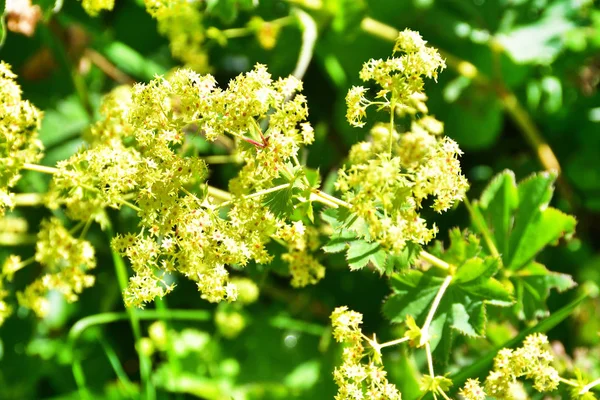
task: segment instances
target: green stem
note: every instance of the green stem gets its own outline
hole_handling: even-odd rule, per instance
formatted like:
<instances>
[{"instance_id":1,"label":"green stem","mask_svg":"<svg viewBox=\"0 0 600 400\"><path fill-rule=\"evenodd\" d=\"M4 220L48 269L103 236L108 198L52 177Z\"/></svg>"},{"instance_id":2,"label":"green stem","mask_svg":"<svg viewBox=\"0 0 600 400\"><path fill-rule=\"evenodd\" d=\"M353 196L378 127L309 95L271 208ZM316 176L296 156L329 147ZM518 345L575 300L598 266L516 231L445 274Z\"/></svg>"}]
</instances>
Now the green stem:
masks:
<instances>
[{"instance_id":1,"label":"green stem","mask_svg":"<svg viewBox=\"0 0 600 400\"><path fill-rule=\"evenodd\" d=\"M208 195L213 197L218 200L223 201L221 202L229 201L232 199L232 195L228 192L206 184Z\"/></svg>"},{"instance_id":2,"label":"green stem","mask_svg":"<svg viewBox=\"0 0 600 400\"><path fill-rule=\"evenodd\" d=\"M170 345L168 345L166 350L167 354L167 359L171 369L177 373L181 370L181 364L179 361L179 359L174 352L174 348L171 344L168 319L167 317L171 310L169 310L167 304L166 299L162 298L157 298L155 301L156 310L161 314L160 320L165 324L165 328L166 342Z\"/></svg>"},{"instance_id":3,"label":"green stem","mask_svg":"<svg viewBox=\"0 0 600 400\"><path fill-rule=\"evenodd\" d=\"M103 325L130 320L130 313L134 313L137 320L156 320L160 319L171 320L198 321L210 321L212 318L211 312L203 310L169 309L168 314L160 310L131 310L131 312L109 312L97 314L85 317L77 321L71 328L68 335L69 341L74 345L85 330L93 326Z\"/></svg>"},{"instance_id":4,"label":"green stem","mask_svg":"<svg viewBox=\"0 0 600 400\"><path fill-rule=\"evenodd\" d=\"M47 174L57 174L59 171L59 169L52 167L29 163L24 163L23 165L23 169Z\"/></svg>"},{"instance_id":5,"label":"green stem","mask_svg":"<svg viewBox=\"0 0 600 400\"><path fill-rule=\"evenodd\" d=\"M406 337L402 337L402 338L379 344L378 346L380 349L383 348L393 346L407 341L411 338Z\"/></svg>"},{"instance_id":6,"label":"green stem","mask_svg":"<svg viewBox=\"0 0 600 400\"><path fill-rule=\"evenodd\" d=\"M332 204L335 206L332 208L336 208L339 206L349 209L353 208L351 204L340 199L334 196L328 194L320 190L313 191L315 201L316 200L319 201L327 205Z\"/></svg>"},{"instance_id":7,"label":"green stem","mask_svg":"<svg viewBox=\"0 0 600 400\"><path fill-rule=\"evenodd\" d=\"M148 400L152 400L155 399L156 395L150 379L151 371L151 361L147 356L138 351L139 360L142 383L146 388L146 395ZM122 258L115 250L111 248L111 253L117 278L122 293L127 288L129 278L126 266ZM141 327L137 314L131 309L127 309L127 313L129 318L136 344L140 342L142 338ZM109 224L106 231L109 242L114 236L112 225Z\"/></svg>"},{"instance_id":8,"label":"green stem","mask_svg":"<svg viewBox=\"0 0 600 400\"><path fill-rule=\"evenodd\" d=\"M78 354L73 357L72 363L72 373L78 389L81 399L86 400L91 398L86 386L85 375L82 368L80 359Z\"/></svg>"},{"instance_id":9,"label":"green stem","mask_svg":"<svg viewBox=\"0 0 600 400\"><path fill-rule=\"evenodd\" d=\"M101 346L106 354L107 358L120 382L128 393L129 393L130 397L134 398L136 393L135 387L128 377L123 368L117 355L113 349L100 333L97 338Z\"/></svg>"},{"instance_id":10,"label":"green stem","mask_svg":"<svg viewBox=\"0 0 600 400\"><path fill-rule=\"evenodd\" d=\"M13 195L13 204L18 207L21 206L40 206L45 204L44 195L40 193L18 193Z\"/></svg>"},{"instance_id":11,"label":"green stem","mask_svg":"<svg viewBox=\"0 0 600 400\"><path fill-rule=\"evenodd\" d=\"M318 36L317 26L313 18L306 12L298 8L293 8L293 11L296 15L302 28L302 42L299 57L292 75L299 79L303 78L309 65L314 53L315 44Z\"/></svg>"},{"instance_id":12,"label":"green stem","mask_svg":"<svg viewBox=\"0 0 600 400\"><path fill-rule=\"evenodd\" d=\"M429 346L430 335L429 334L429 329L438 307L444 294L446 290L449 286L453 278L450 274L445 279L440 287L427 316L424 324L421 329L422 333L420 343L421 346L425 345Z\"/></svg>"},{"instance_id":13,"label":"green stem","mask_svg":"<svg viewBox=\"0 0 600 400\"><path fill-rule=\"evenodd\" d=\"M448 271L451 269L451 265L448 263L431 254L424 250L420 250L422 251L419 254L420 258L425 261L428 262L434 266Z\"/></svg>"},{"instance_id":14,"label":"green stem","mask_svg":"<svg viewBox=\"0 0 600 400\"><path fill-rule=\"evenodd\" d=\"M429 373L432 378L434 378L435 374L433 364L431 349L429 342L428 340L425 344L425 348L427 359Z\"/></svg>"},{"instance_id":15,"label":"green stem","mask_svg":"<svg viewBox=\"0 0 600 400\"><path fill-rule=\"evenodd\" d=\"M250 199L258 197L284 189L289 187L291 183L287 183L285 184L279 185L271 188L262 190L249 195L246 195L242 197L245 199ZM219 204L218 207L220 208L231 205L233 202L233 200L229 200Z\"/></svg>"},{"instance_id":16,"label":"green stem","mask_svg":"<svg viewBox=\"0 0 600 400\"><path fill-rule=\"evenodd\" d=\"M588 392L594 387L600 385L600 378L598 379L597 379L592 382L591 382L583 387L578 394L581 395L582 395Z\"/></svg>"},{"instance_id":17,"label":"green stem","mask_svg":"<svg viewBox=\"0 0 600 400\"><path fill-rule=\"evenodd\" d=\"M208 164L226 164L231 163L238 164L242 162L242 161L239 156L235 155L214 155L206 156L202 157L202 161L203 160Z\"/></svg>"},{"instance_id":18,"label":"green stem","mask_svg":"<svg viewBox=\"0 0 600 400\"><path fill-rule=\"evenodd\" d=\"M0 246L9 246L30 245L36 243L37 239L37 235L32 235L20 233L6 232L0 232Z\"/></svg>"},{"instance_id":19,"label":"green stem","mask_svg":"<svg viewBox=\"0 0 600 400\"><path fill-rule=\"evenodd\" d=\"M58 168L50 167L36 164L27 163L23 164L23 169L31 171L37 172L54 175L59 173L60 171ZM124 199L118 199L118 202L124 205L129 207L137 212L142 212L141 208L140 208ZM85 189L96 192L101 193L100 189L88 185L80 184L78 185Z\"/></svg>"},{"instance_id":20,"label":"green stem","mask_svg":"<svg viewBox=\"0 0 600 400\"><path fill-rule=\"evenodd\" d=\"M394 128L395 107L395 102L391 100L390 107L390 122L389 135L390 135L388 147L388 151L390 155L390 157L392 156L393 148Z\"/></svg>"},{"instance_id":21,"label":"green stem","mask_svg":"<svg viewBox=\"0 0 600 400\"><path fill-rule=\"evenodd\" d=\"M559 377L559 380L560 382L573 387L578 387L579 385L577 383L567 379L563 378L564 377Z\"/></svg>"}]
</instances>

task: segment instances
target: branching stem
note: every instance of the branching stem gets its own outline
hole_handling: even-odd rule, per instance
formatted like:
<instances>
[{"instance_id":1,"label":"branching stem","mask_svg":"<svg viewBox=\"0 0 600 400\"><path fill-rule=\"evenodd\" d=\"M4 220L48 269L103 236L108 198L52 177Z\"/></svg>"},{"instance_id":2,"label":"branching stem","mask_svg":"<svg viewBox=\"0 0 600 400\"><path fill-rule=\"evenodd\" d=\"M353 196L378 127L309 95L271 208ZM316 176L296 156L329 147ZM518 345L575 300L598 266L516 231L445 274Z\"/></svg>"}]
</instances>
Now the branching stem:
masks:
<instances>
[{"instance_id":1,"label":"branching stem","mask_svg":"<svg viewBox=\"0 0 600 400\"><path fill-rule=\"evenodd\" d=\"M597 379L591 382L586 385L580 390L579 395L583 395L596 386L600 385L600 378Z\"/></svg>"}]
</instances>

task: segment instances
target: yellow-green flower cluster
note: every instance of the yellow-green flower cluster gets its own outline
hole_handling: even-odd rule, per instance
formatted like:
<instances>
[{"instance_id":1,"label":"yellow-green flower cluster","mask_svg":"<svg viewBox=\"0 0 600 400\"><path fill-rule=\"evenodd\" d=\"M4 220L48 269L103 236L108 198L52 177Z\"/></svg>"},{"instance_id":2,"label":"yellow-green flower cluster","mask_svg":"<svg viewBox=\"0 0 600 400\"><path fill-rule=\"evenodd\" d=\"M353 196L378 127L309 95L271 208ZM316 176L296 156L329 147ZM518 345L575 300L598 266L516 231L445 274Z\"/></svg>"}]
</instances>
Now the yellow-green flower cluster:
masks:
<instances>
[{"instance_id":1,"label":"yellow-green flower cluster","mask_svg":"<svg viewBox=\"0 0 600 400\"><path fill-rule=\"evenodd\" d=\"M485 392L478 379L467 379L464 386L459 392L462 397L466 400L485 400L487 397Z\"/></svg>"},{"instance_id":2,"label":"yellow-green flower cluster","mask_svg":"<svg viewBox=\"0 0 600 400\"><path fill-rule=\"evenodd\" d=\"M93 286L95 279L94 275L89 275L88 271L96 267L95 252L91 243L85 240L74 238L58 219L54 218L42 222L39 233L36 247L35 260L44 267L42 276L27 286L23 292L16 293L20 305L31 309L41 318L49 312L49 301L47 297L48 292L52 290L62 293L68 302L73 302L77 300L80 293L86 288ZM15 271L20 269L20 260L13 258L12 267L5 264L4 273L8 270Z\"/></svg>"},{"instance_id":3,"label":"yellow-green flower cluster","mask_svg":"<svg viewBox=\"0 0 600 400\"><path fill-rule=\"evenodd\" d=\"M0 216L3 215L6 207L11 207L13 203L9 189L15 185L20 177L20 171L25 163L35 163L42 158L42 145L37 136L41 118L41 112L30 103L21 99L21 90L15 80L16 76L12 73L9 65L0 61Z\"/></svg>"},{"instance_id":4,"label":"yellow-green flower cluster","mask_svg":"<svg viewBox=\"0 0 600 400\"><path fill-rule=\"evenodd\" d=\"M468 185L466 178L462 174L458 158L462 153L455 142L443 135L443 124L428 114L423 90L425 77L436 78L438 71L446 65L436 50L427 46L418 33L407 30L399 34L394 51L401 54L386 60L369 60L359 74L364 81L373 80L381 87L375 100L368 100L365 96L367 89L360 87L353 87L346 98L348 107L347 118L353 126L363 126L367 108L372 105L390 113L390 123L374 125L369 140L354 145L350 152L348 164L339 171L336 189L342 193L344 200L351 204L353 212L366 221L369 227L368 233L356 232L377 241L394 252L399 252L410 242L424 245L432 239L438 230L435 226L429 227L427 223L419 214L424 200L433 199L432 208L438 212L445 211L464 197ZM407 117L410 121L410 130L399 133L394 122L396 117Z\"/></svg>"},{"instance_id":5,"label":"yellow-green flower cluster","mask_svg":"<svg viewBox=\"0 0 600 400\"><path fill-rule=\"evenodd\" d=\"M91 146L59 164L52 185L51 205L66 205L69 217L86 221L92 218L102 222L104 207L130 206L140 217L141 232L117 236L113 242L113 248L128 258L135 273L125 293L126 305L140 306L168 293L174 287L164 275L176 271L196 282L204 298L212 302L237 299L237 286L229 281L226 265L245 266L248 262L269 263L272 258L265 246L274 236L289 247L290 259L302 261L293 263L293 283L300 286L315 282L323 276L324 268L306 252L319 247L314 228L307 229L299 222L291 224L275 216L263 203L264 195L254 193L276 186L275 179L298 172L294 163L301 145L313 142L313 130L305 120L307 115L306 98L294 92L301 90L301 83L292 77L274 81L263 65L257 65L255 69L234 79L225 90L218 88L212 75L201 76L189 70L178 70L166 78L157 78L150 83L137 85L127 93L122 87L105 98L101 109L105 117L91 128L88 134ZM244 164L238 176L229 184L233 196L220 206L204 184L207 174L206 164L200 158L184 156L182 148L187 135L201 132L211 141L225 134L233 136ZM258 122L268 118L269 126L263 133ZM225 206L229 209L225 218L220 209Z\"/></svg>"},{"instance_id":6,"label":"yellow-green flower cluster","mask_svg":"<svg viewBox=\"0 0 600 400\"><path fill-rule=\"evenodd\" d=\"M147 10L158 22L158 29L159 33L167 37L170 43L170 47L173 57L180 60L188 67L200 72L207 72L209 68L208 61L208 56L203 46L206 38L205 29L202 22L202 11L198 8L202 6L203 2L199 1L177 0L144 0Z\"/></svg>"},{"instance_id":7,"label":"yellow-green flower cluster","mask_svg":"<svg viewBox=\"0 0 600 400\"><path fill-rule=\"evenodd\" d=\"M104 10L111 10L114 8L115 0L82 0L82 6L87 13L91 16L96 16L100 12Z\"/></svg>"},{"instance_id":8,"label":"yellow-green flower cluster","mask_svg":"<svg viewBox=\"0 0 600 400\"><path fill-rule=\"evenodd\" d=\"M517 383L517 379L522 377L533 380L533 387L540 392L547 392L555 390L559 386L560 377L556 369L551 366L554 358L550 351L547 336L537 333L528 336L523 343L523 346L515 350L509 349L502 349L494 359L494 369L489 374L485 383L485 390L487 394L499 399L512 399L512 391Z\"/></svg>"},{"instance_id":9,"label":"yellow-green flower cluster","mask_svg":"<svg viewBox=\"0 0 600 400\"><path fill-rule=\"evenodd\" d=\"M335 381L338 386L338 391L335 397L336 400L357 400L366 399L389 400L401 400L401 395L396 386L388 382L384 368L379 359L368 355L362 342L364 336L360 328L362 321L362 314L349 310L346 306L335 308L331 316L334 339L345 344L342 355L342 365L335 368L333 375Z\"/></svg>"},{"instance_id":10,"label":"yellow-green flower cluster","mask_svg":"<svg viewBox=\"0 0 600 400\"><path fill-rule=\"evenodd\" d=\"M325 276L325 267L317 260L313 254L320 246L317 229L311 226L305 226L301 221L297 221L289 225L284 224L273 236L284 241L288 244L288 252L281 255L281 259L289 264L289 268L292 278L291 285L294 287L304 287L308 285L315 284Z\"/></svg>"}]
</instances>

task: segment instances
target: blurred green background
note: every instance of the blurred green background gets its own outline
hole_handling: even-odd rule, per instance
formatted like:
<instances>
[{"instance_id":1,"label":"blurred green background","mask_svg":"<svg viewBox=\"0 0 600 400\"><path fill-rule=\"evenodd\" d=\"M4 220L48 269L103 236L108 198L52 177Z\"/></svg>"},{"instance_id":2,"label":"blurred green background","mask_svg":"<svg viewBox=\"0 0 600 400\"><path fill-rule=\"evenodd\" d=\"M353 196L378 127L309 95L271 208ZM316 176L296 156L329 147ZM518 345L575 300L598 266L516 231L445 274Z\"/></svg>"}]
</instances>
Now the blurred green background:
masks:
<instances>
[{"instance_id":1,"label":"blurred green background","mask_svg":"<svg viewBox=\"0 0 600 400\"><path fill-rule=\"evenodd\" d=\"M476 199L492 176L509 167L520 180L535 171L560 167L562 172L553 205L578 217L577 237L543 253L540 260L551 270L572 274L577 282L600 282L600 11L593 1L497 0L305 0L283 1L208 0L200 8L204 10L205 47L211 71L222 85L258 62L267 64L273 76L285 76L293 72L303 49L309 63L303 78L311 121L316 131L316 142L304 152L308 166L320 169L327 189L352 144L364 138L366 129L350 128L345 119L345 93L353 85L360 84L357 74L365 60L390 56L396 31L411 27L442 52L449 65L437 82L426 83L431 113L445 123L445 133L457 141L465 153L462 159L463 171L472 184L468 197ZM386 281L370 271L349 272L342 256L326 259L327 277L317 285L296 291L289 286L285 265L250 266L247 273L261 283L260 301L242 310L202 302L193 283L182 279L166 301L169 309L197 310L194 321L171 321L166 324L170 345L153 353L153 381L158 398L255 399L332 399L336 390L331 375L340 351L331 341L328 316L333 308L343 304L365 315L364 332L375 332L384 340L394 339L394 329L381 315L381 303L389 292ZM99 118L98 108L102 95L120 84L148 80L179 65L142 1L116 0L115 9L92 18L84 12L79 1L66 0L57 14L51 13L55 3L48 0L38 2L45 16L31 37L8 31L0 58L13 66L24 95L45 113L40 135L47 149L43 164L52 165L72 154L84 144L82 137L90 123ZM74 304L67 304L60 296L52 297L52 313L41 321L22 308L0 327L0 399L80 399L72 368L74 356L81 360L81 373L93 398L135 398L141 370L131 329L127 320L89 327L74 341L71 329L78 320L99 313L124 311L106 238L97 226L89 232L98 254L97 283ZM550 333L550 338L564 344L564 363L583 363L591 375L600 377L599 352L600 303L593 298ZM469 340L470 353L466 353L466 340L459 339L447 371L456 370L525 327L524 322L514 321L512 325L490 326L487 341ZM256 15L267 21L292 16L278 32L274 48L265 48L254 34L224 39L217 33L246 26ZM400 390L416 386L415 369L423 365L423 359L408 357L400 347L386 354L385 367ZM50 214L44 208L25 208L12 213L27 219L31 240L12 247L0 242L0 261L15 252L29 258L33 253L32 241L40 220ZM468 212L461 206L443 215L426 215L440 227L440 241L451 226L468 227ZM246 326L234 339L216 328L213 313L241 314ZM22 192L45 192L48 178L27 172L17 188ZM236 170L236 165L213 165L211 183L223 188ZM563 294L551 293L549 305L554 311L576 297L576 289ZM112 215L119 233L135 226L134 216L124 212ZM17 291L40 272L33 267L17 275L12 287ZM198 151L203 155L225 154L225 149L198 140ZM148 336L152 321L142 321L143 336ZM317 35L314 47L309 46L310 33Z\"/></svg>"}]
</instances>

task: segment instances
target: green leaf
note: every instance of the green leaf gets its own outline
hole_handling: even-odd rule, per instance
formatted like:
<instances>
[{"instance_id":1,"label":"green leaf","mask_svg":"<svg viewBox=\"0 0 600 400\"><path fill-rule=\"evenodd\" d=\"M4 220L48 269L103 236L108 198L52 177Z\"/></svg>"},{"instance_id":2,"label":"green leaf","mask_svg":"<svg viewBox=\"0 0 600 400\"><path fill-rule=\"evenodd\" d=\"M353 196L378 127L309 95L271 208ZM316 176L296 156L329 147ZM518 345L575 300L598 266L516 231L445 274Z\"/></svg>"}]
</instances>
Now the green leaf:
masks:
<instances>
[{"instance_id":1,"label":"green leaf","mask_svg":"<svg viewBox=\"0 0 600 400\"><path fill-rule=\"evenodd\" d=\"M358 226L362 229L363 220L358 218L354 219L350 214L342 213L338 210L329 209L321 214L322 219L331 226L334 231L328 243L321 248L327 253L339 253L345 251L347 252L346 256L350 269L355 270L363 268L370 263L381 274L391 274L397 271L404 270L414 263L421 249L420 245L408 243L401 253L394 254L383 248L379 243L370 241L361 237L354 231L350 230L347 226Z\"/></svg>"},{"instance_id":2,"label":"green leaf","mask_svg":"<svg viewBox=\"0 0 600 400\"><path fill-rule=\"evenodd\" d=\"M514 173L507 169L493 178L491 182L481 196L479 203L481 209L488 210L488 225L494 228L493 232L496 246L498 250L501 254L508 254L508 236L512 219L512 214L518 205L518 197Z\"/></svg>"},{"instance_id":3,"label":"green leaf","mask_svg":"<svg viewBox=\"0 0 600 400\"><path fill-rule=\"evenodd\" d=\"M322 247L323 251L327 253L339 253L345 251L349 246L351 242L357 239L356 234L353 233L346 230L341 230L332 235L329 241L326 245Z\"/></svg>"},{"instance_id":4,"label":"green leaf","mask_svg":"<svg viewBox=\"0 0 600 400\"><path fill-rule=\"evenodd\" d=\"M501 34L497 34L495 39L504 49L509 55L513 61L519 64L539 64L548 65L552 63L564 48L566 42L565 38L568 32L575 28L575 23L568 18L570 12L568 2L558 2L547 7L542 15L533 22L527 25L523 25Z\"/></svg>"},{"instance_id":5,"label":"green leaf","mask_svg":"<svg viewBox=\"0 0 600 400\"><path fill-rule=\"evenodd\" d=\"M293 197L297 191L292 184L289 187L266 194L263 199L263 205L267 206L274 214L276 216L280 218L290 216L294 211ZM278 179L274 181L275 186L286 183L284 179Z\"/></svg>"},{"instance_id":6,"label":"green leaf","mask_svg":"<svg viewBox=\"0 0 600 400\"><path fill-rule=\"evenodd\" d=\"M566 233L574 232L576 222L575 218L552 208L547 208L553 193L553 184L556 178L556 174L544 173L539 173L519 183L518 189L519 205L515 218L514 226L510 235L509 248L509 257L504 264L513 270L524 265L548 244L557 240Z\"/></svg>"},{"instance_id":7,"label":"green leaf","mask_svg":"<svg viewBox=\"0 0 600 400\"><path fill-rule=\"evenodd\" d=\"M532 320L547 316L548 312L545 306L546 301L549 296L551 289L556 289L559 293L572 288L577 285L570 275L553 272L549 271L544 265L534 262L523 268L514 276L510 278L515 287L515 291L517 300L515 308L520 319Z\"/></svg>"},{"instance_id":8,"label":"green leaf","mask_svg":"<svg viewBox=\"0 0 600 400\"><path fill-rule=\"evenodd\" d=\"M359 239L357 239L350 242L346 256L350 269L353 270L361 269L371 262L379 272L383 272L387 253L378 242L369 242Z\"/></svg>"},{"instance_id":9,"label":"green leaf","mask_svg":"<svg viewBox=\"0 0 600 400\"><path fill-rule=\"evenodd\" d=\"M514 272L510 274L510 279L515 288L517 300L515 311L520 318L530 320L547 315L546 301L552 288L562 291L575 286L570 276L549 271L542 265L535 262L535 256L548 245L556 243L563 235L574 233L576 219L548 206L553 194L556 174L546 172L535 174L517 184L512 172L504 171L493 179L482 195L479 201L474 202L473 212L474 226L483 233L489 235L501 255L503 265Z\"/></svg>"},{"instance_id":10,"label":"green leaf","mask_svg":"<svg viewBox=\"0 0 600 400\"><path fill-rule=\"evenodd\" d=\"M152 80L157 75L164 75L167 71L164 67L147 58L129 46L121 42L115 41L109 43L101 49L101 52L122 71L135 77L141 78L145 80Z\"/></svg>"},{"instance_id":11,"label":"green leaf","mask_svg":"<svg viewBox=\"0 0 600 400\"><path fill-rule=\"evenodd\" d=\"M475 249L473 235L457 235L457 231L452 231L450 237L452 242L450 248L442 256L449 255L445 260L452 259L457 267L455 276L444 293L431 324L429 333L432 337L431 346L437 354L439 360L446 361L453 343L453 332L472 337L485 336L486 304L504 307L512 305L513 299L508 289L493 277L498 269L498 260L493 257L481 258L475 255L480 251ZM413 270L401 275L394 276L391 280L392 294L387 300L383 308L384 315L394 322L403 322L410 314L419 324L423 324L434 300L446 277L439 276L437 270L431 269L425 272Z\"/></svg>"}]
</instances>

